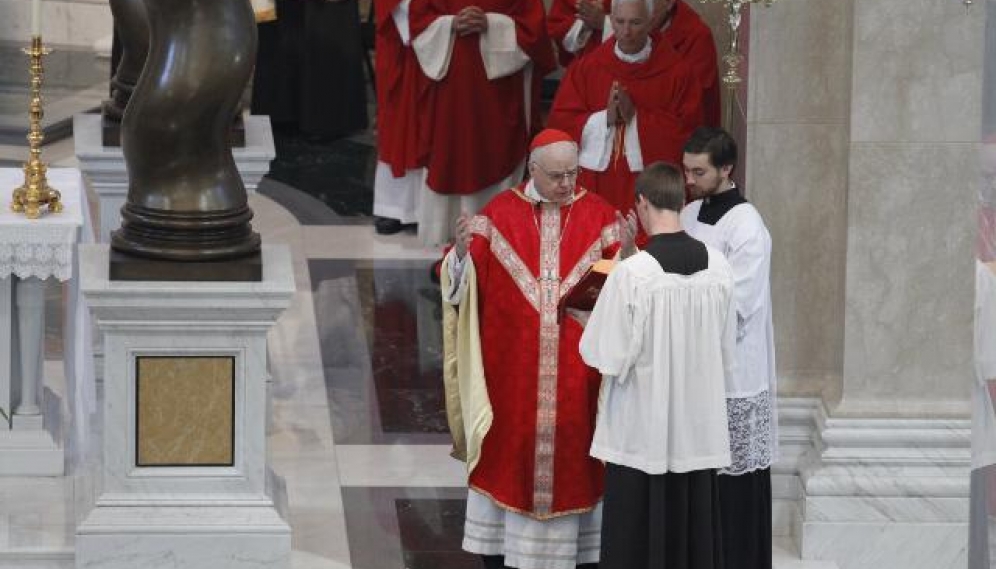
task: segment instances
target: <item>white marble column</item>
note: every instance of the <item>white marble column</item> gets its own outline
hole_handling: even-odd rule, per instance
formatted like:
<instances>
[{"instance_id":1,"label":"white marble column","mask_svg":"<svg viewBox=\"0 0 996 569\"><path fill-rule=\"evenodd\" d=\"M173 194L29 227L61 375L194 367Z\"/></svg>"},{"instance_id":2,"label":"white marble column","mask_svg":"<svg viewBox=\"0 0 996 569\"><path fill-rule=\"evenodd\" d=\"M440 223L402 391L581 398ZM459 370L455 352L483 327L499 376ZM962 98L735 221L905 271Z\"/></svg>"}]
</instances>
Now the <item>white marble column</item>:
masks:
<instances>
[{"instance_id":1,"label":"white marble column","mask_svg":"<svg viewBox=\"0 0 996 569\"><path fill-rule=\"evenodd\" d=\"M45 389L43 376L44 338L45 281L36 277L22 279L10 276L0 280L0 349L0 407L6 417L0 416L0 476L12 475L53 476L62 475L64 471L64 456L58 438L60 430L59 399Z\"/></svg>"},{"instance_id":2,"label":"white marble column","mask_svg":"<svg viewBox=\"0 0 996 569\"><path fill-rule=\"evenodd\" d=\"M19 362L20 400L14 409L13 426L15 430L26 429L42 429L42 415L39 403L43 357L45 290L45 281L34 276L24 279L16 279L16 290L17 324L19 344Z\"/></svg>"},{"instance_id":3,"label":"white marble column","mask_svg":"<svg viewBox=\"0 0 996 569\"><path fill-rule=\"evenodd\" d=\"M16 331L13 320L12 287L13 276L0 279L0 336L6 336L10 341L0 343L0 411L0 432L9 431L14 399L13 394L13 386L16 381L16 374L14 374L14 356L16 352L13 346Z\"/></svg>"}]
</instances>

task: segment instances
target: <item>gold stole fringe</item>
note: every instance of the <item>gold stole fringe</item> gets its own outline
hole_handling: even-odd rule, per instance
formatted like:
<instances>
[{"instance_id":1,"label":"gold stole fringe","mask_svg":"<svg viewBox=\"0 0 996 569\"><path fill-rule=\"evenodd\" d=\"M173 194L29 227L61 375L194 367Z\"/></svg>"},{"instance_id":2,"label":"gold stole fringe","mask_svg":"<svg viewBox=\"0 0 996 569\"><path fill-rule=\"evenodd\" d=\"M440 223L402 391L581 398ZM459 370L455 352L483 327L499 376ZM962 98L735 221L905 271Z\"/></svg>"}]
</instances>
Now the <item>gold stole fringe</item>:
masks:
<instances>
[{"instance_id":1,"label":"gold stole fringe","mask_svg":"<svg viewBox=\"0 0 996 569\"><path fill-rule=\"evenodd\" d=\"M452 456L467 463L468 474L473 471L479 461L484 438L489 430L493 419L493 412L487 392L481 351L476 274L473 263L467 262L464 268L467 288L459 309L443 300L443 370L447 418L453 442ZM449 265L452 255L447 255L441 265L441 291L450 291Z\"/></svg>"}]
</instances>

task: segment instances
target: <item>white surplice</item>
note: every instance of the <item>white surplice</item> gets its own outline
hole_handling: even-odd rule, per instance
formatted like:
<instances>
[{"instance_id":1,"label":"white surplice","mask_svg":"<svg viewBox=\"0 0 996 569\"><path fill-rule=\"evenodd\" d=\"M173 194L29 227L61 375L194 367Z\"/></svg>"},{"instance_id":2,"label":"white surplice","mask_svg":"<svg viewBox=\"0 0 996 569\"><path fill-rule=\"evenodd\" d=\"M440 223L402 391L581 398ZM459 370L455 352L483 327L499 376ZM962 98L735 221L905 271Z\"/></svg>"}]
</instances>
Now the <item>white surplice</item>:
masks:
<instances>
[{"instance_id":1,"label":"white surplice","mask_svg":"<svg viewBox=\"0 0 996 569\"><path fill-rule=\"evenodd\" d=\"M734 294L737 316L736 368L726 382L732 465L721 473L738 475L770 467L777 457L776 371L770 288L771 238L758 211L749 203L745 202L732 207L714 226L697 220L703 201L697 200L685 206L681 214L681 223L688 234L720 251L726 258L732 268L735 280Z\"/></svg>"},{"instance_id":2,"label":"white surplice","mask_svg":"<svg viewBox=\"0 0 996 569\"><path fill-rule=\"evenodd\" d=\"M734 283L731 266L716 249L708 248L709 260L708 268L688 276L665 272L657 260L644 251L621 262L608 276L583 334L579 350L586 363L602 372L603 378L591 455L605 461L634 468L652 475L730 466L730 449L727 425L725 378L732 373L735 360L736 315L732 299Z\"/></svg>"}]
</instances>

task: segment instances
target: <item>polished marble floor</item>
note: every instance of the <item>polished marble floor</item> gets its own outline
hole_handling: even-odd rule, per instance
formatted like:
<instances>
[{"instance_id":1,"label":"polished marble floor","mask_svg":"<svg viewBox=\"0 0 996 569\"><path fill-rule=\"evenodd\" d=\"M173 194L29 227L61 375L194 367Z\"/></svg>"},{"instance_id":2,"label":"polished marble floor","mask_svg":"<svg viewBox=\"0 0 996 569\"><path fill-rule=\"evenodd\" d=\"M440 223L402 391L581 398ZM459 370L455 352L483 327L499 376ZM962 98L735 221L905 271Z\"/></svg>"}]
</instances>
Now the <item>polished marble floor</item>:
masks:
<instances>
[{"instance_id":1,"label":"polished marble floor","mask_svg":"<svg viewBox=\"0 0 996 569\"><path fill-rule=\"evenodd\" d=\"M483 567L477 559L460 550L465 491L462 464L450 458L439 377L441 362L439 290L430 282L428 268L440 251L423 249L412 234L383 237L374 233L371 218L357 211L328 209L321 195L300 192L283 181L267 179L249 201L256 214L254 223L266 242L286 244L292 256L298 293L270 335L272 413L268 422L268 456L277 480L274 496L293 528L293 569L467 569ZM68 477L48 479L0 478L0 569L66 569L73 566L74 528L92 494L92 480L76 460ZM59 287L51 287L46 382L55 393L64 392L58 349ZM790 537L775 540L776 569L835 569L834 563L800 561ZM73 165L72 152L57 144L49 150L58 165Z\"/></svg>"}]
</instances>

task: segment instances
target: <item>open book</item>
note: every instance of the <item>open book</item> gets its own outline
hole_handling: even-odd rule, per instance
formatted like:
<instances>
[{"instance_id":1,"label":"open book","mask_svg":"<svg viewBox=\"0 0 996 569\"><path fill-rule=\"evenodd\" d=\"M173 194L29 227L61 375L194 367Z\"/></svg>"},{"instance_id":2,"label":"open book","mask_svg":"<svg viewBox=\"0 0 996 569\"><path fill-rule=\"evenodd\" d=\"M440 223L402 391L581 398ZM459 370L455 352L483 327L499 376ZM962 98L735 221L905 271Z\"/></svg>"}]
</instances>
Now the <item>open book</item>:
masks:
<instances>
[{"instance_id":1,"label":"open book","mask_svg":"<svg viewBox=\"0 0 996 569\"><path fill-rule=\"evenodd\" d=\"M614 268L616 261L612 259L603 259L596 262L590 267L579 281L562 300L560 304L560 313L569 308L582 311L591 311L605 282L610 271Z\"/></svg>"}]
</instances>

